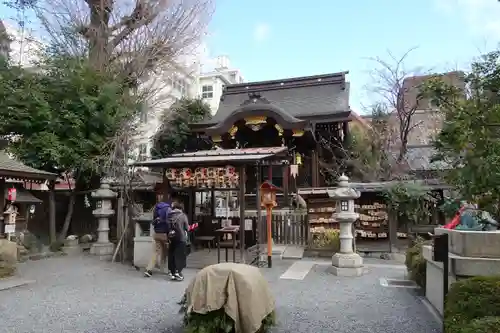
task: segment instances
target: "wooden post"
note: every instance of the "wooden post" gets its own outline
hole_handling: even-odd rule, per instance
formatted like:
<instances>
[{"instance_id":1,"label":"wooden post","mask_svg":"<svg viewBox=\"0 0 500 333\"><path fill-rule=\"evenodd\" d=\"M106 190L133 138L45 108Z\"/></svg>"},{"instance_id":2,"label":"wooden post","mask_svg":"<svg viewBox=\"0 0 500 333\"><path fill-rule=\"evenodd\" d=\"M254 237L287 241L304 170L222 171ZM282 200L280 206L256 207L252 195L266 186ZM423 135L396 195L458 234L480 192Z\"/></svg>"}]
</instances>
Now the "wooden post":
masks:
<instances>
[{"instance_id":1,"label":"wooden post","mask_svg":"<svg viewBox=\"0 0 500 333\"><path fill-rule=\"evenodd\" d=\"M257 220L256 237L256 241L258 249L259 260L260 262L260 244L262 244L262 240L261 238L263 234L262 225L262 216L260 192L259 186L261 182L261 167L259 163L257 161L256 168L256 202Z\"/></svg>"},{"instance_id":2,"label":"wooden post","mask_svg":"<svg viewBox=\"0 0 500 333\"><path fill-rule=\"evenodd\" d=\"M311 158L311 162L312 174L311 172L312 178L312 187L319 187L319 179L318 175L319 171L318 154L316 150L314 150L313 149Z\"/></svg>"},{"instance_id":3,"label":"wooden post","mask_svg":"<svg viewBox=\"0 0 500 333\"><path fill-rule=\"evenodd\" d=\"M5 209L5 179L1 178L3 179L0 179L0 201L1 205L0 224L0 238L1 240L4 236L5 238L4 229L5 225L4 220L4 215L3 213Z\"/></svg>"},{"instance_id":4,"label":"wooden post","mask_svg":"<svg viewBox=\"0 0 500 333\"><path fill-rule=\"evenodd\" d=\"M125 230L124 215L124 200L123 196L125 192L121 191L121 196L118 197L116 203L116 219L117 223L116 234L116 238L117 240L121 240L124 235ZM119 245L120 261L123 262L124 258L123 243L119 241Z\"/></svg>"},{"instance_id":5,"label":"wooden post","mask_svg":"<svg viewBox=\"0 0 500 333\"><path fill-rule=\"evenodd\" d=\"M272 208L269 204L266 208L266 215L267 235L267 244L268 268L272 268L272 232L271 228L272 220Z\"/></svg>"},{"instance_id":6,"label":"wooden post","mask_svg":"<svg viewBox=\"0 0 500 333\"><path fill-rule=\"evenodd\" d=\"M289 205L289 173L290 173L288 164L284 164L286 165L283 165L283 191L284 195L285 207L288 207Z\"/></svg>"},{"instance_id":7,"label":"wooden post","mask_svg":"<svg viewBox=\"0 0 500 333\"><path fill-rule=\"evenodd\" d=\"M240 235L240 261L245 264L245 205L245 194L246 172L245 174L246 169L244 165L240 166L239 185L239 199L240 205L239 209L240 221L240 231L239 229Z\"/></svg>"},{"instance_id":8,"label":"wooden post","mask_svg":"<svg viewBox=\"0 0 500 333\"><path fill-rule=\"evenodd\" d=\"M57 239L56 221L55 192L55 181L50 181L49 184L49 228L50 242L52 243L56 241Z\"/></svg>"}]
</instances>

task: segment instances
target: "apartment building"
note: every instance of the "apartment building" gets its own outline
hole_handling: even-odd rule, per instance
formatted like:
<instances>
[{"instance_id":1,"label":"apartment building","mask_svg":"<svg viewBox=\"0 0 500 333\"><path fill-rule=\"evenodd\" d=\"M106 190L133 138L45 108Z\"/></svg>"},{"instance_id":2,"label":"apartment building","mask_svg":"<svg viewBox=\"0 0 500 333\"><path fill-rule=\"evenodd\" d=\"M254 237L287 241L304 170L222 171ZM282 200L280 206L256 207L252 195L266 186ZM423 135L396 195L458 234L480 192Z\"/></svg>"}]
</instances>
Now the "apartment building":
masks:
<instances>
[{"instance_id":1,"label":"apartment building","mask_svg":"<svg viewBox=\"0 0 500 333\"><path fill-rule=\"evenodd\" d=\"M244 83L244 79L239 69L233 68L230 65L229 57L225 56L219 56L214 59L214 65L203 69L200 74L198 80L198 95L205 100L205 102L209 104L213 116L217 111L219 106L220 100L226 86L232 84Z\"/></svg>"}]
</instances>

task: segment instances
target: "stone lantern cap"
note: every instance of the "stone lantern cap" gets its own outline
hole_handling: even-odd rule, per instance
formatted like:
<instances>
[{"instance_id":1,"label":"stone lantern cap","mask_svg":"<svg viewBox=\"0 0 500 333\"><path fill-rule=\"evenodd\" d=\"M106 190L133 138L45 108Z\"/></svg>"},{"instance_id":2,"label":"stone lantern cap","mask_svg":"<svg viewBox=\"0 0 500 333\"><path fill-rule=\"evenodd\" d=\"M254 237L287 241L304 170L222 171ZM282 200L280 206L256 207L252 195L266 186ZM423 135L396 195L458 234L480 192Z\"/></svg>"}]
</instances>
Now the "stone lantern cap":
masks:
<instances>
[{"instance_id":1,"label":"stone lantern cap","mask_svg":"<svg viewBox=\"0 0 500 333\"><path fill-rule=\"evenodd\" d=\"M352 200L356 199L360 197L360 192L349 186L348 177L345 175L341 175L338 180L339 180L338 186L336 189L330 190L327 191L329 197L342 200Z\"/></svg>"},{"instance_id":2,"label":"stone lantern cap","mask_svg":"<svg viewBox=\"0 0 500 333\"><path fill-rule=\"evenodd\" d=\"M91 195L93 198L100 199L112 199L116 198L118 194L110 189L110 184L109 180L105 178L101 180L100 188L92 192Z\"/></svg>"}]
</instances>

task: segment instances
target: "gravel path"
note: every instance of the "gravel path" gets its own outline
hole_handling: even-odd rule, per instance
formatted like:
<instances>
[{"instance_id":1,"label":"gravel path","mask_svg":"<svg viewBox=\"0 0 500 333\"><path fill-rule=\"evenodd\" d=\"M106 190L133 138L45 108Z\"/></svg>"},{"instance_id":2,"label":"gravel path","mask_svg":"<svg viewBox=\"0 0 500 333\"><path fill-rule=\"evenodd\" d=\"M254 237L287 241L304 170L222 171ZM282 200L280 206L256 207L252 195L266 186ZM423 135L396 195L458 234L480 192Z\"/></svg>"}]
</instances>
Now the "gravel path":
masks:
<instances>
[{"instance_id":1,"label":"gravel path","mask_svg":"<svg viewBox=\"0 0 500 333\"><path fill-rule=\"evenodd\" d=\"M196 272L192 270L185 270L186 282L166 282L164 276L157 275L150 279L143 278L141 274L131 267L101 262L90 257L74 258L62 257L21 264L20 275L25 278L36 279L36 283L15 289L0 291L0 333L59 333L150 332L154 333L181 332L177 304L189 280ZM370 333L374 332L395 333L439 333L439 326L411 289L380 287L379 277L403 278L401 269L369 267L367 275L357 278L338 278L326 272L327 265L316 265L303 281L283 280L278 277L294 262L290 261L277 261L272 270L263 269L277 298L277 311L279 324L274 333L296 332L303 333L323 332Z\"/></svg>"}]
</instances>

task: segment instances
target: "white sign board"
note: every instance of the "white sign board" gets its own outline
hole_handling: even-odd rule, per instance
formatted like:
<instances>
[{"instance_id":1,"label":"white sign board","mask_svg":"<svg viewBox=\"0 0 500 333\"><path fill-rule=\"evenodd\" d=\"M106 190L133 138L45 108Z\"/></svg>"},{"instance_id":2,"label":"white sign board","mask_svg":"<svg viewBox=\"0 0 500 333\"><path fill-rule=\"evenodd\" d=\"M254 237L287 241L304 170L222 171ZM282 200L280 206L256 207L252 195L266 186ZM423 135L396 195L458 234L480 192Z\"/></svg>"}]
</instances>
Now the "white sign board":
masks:
<instances>
[{"instance_id":1,"label":"white sign board","mask_svg":"<svg viewBox=\"0 0 500 333\"><path fill-rule=\"evenodd\" d=\"M216 217L227 217L229 213L229 208L216 208L215 213Z\"/></svg>"},{"instance_id":2,"label":"white sign board","mask_svg":"<svg viewBox=\"0 0 500 333\"><path fill-rule=\"evenodd\" d=\"M252 231L253 229L253 220L251 219L245 219L244 222L244 226L246 231Z\"/></svg>"},{"instance_id":3,"label":"white sign board","mask_svg":"<svg viewBox=\"0 0 500 333\"><path fill-rule=\"evenodd\" d=\"M16 230L15 224L6 224L5 227L5 233L7 234L11 233L15 233L15 228Z\"/></svg>"}]
</instances>

